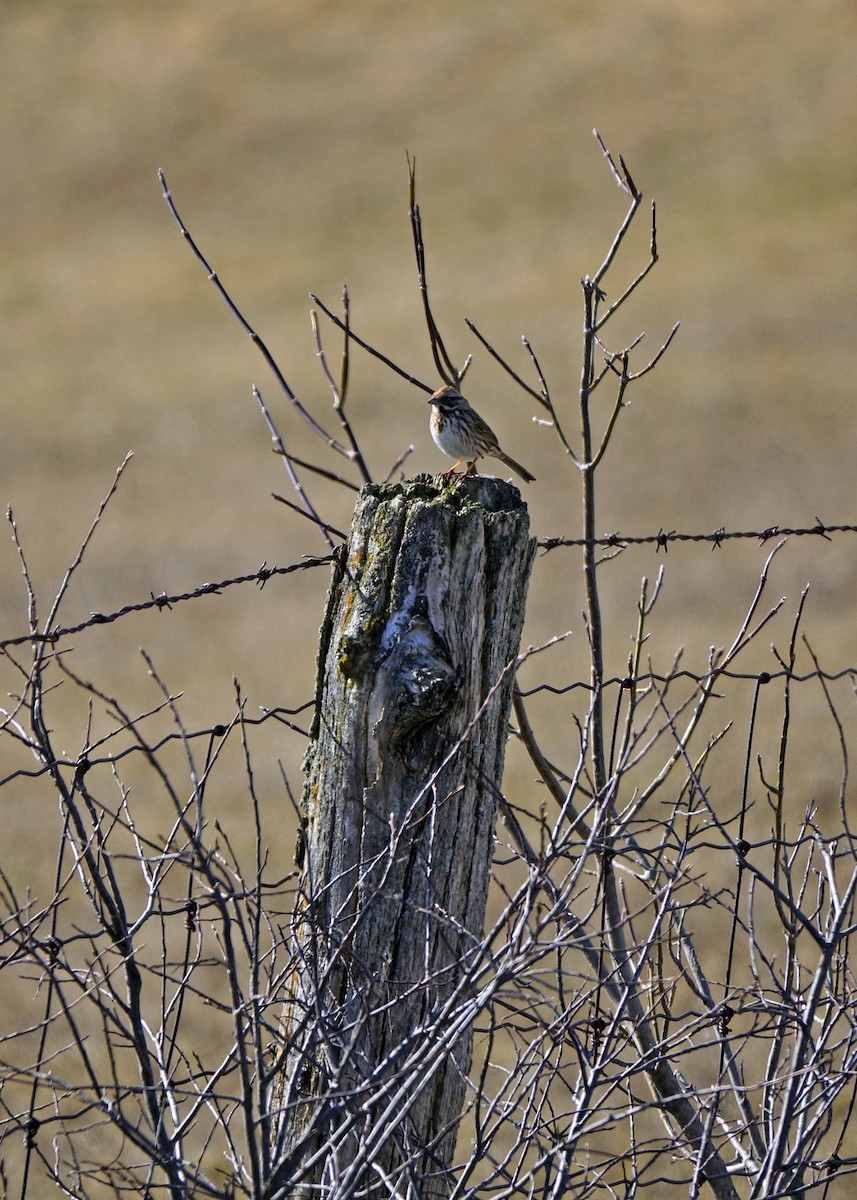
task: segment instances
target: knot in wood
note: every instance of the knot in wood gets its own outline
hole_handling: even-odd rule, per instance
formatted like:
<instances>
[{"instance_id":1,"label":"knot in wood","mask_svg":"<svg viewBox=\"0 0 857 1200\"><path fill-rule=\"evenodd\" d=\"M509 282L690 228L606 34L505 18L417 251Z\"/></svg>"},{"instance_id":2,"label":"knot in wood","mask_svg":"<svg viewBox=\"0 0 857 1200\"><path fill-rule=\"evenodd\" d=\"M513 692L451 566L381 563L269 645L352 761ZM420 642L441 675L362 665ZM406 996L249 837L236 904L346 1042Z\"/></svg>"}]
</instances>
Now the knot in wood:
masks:
<instances>
[{"instance_id":1,"label":"knot in wood","mask_svg":"<svg viewBox=\"0 0 857 1200\"><path fill-rule=\"evenodd\" d=\"M380 706L381 712L374 730L380 741L383 737L392 750L399 750L407 736L427 723L435 721L449 705L457 693L461 680L460 673L451 661L449 649L443 637L435 631L429 620L415 615L394 644L379 671L373 703Z\"/></svg>"}]
</instances>

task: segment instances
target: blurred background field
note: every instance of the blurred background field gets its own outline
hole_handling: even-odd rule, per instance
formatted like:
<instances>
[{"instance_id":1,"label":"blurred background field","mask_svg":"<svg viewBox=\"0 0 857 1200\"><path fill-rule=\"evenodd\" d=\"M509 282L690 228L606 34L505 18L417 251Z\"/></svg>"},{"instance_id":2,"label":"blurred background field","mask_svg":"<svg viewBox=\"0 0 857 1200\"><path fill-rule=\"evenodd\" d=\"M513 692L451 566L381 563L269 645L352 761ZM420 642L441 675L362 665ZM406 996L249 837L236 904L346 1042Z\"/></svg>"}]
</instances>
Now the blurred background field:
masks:
<instances>
[{"instance_id":1,"label":"blurred background field","mask_svg":"<svg viewBox=\"0 0 857 1200\"><path fill-rule=\"evenodd\" d=\"M581 309L578 278L596 268L625 206L590 135L595 125L659 206L661 262L621 331L645 330L652 349L678 319L682 331L660 370L636 390L604 469L599 528L628 532L844 521L852 519L853 375L857 78L850 55L857 11L843 3L569 3L419 4L48 3L6 4L2 38L0 356L3 383L2 500L13 507L45 607L117 466L129 449L136 456L62 614L67 623L162 590L178 590L324 549L317 532L269 498L288 484L249 392L257 381L292 447L317 451L181 241L161 199L155 171L162 166L191 231L304 400L320 415L330 404L310 339L308 290L336 307L343 282L351 288L354 327L428 382L434 380L421 316L406 214L406 150L416 155L434 304L453 353L477 352L468 391L540 479L527 495L537 536L579 531L578 485L549 431L531 426L531 412L462 325L466 314L527 374L520 334L529 335L573 430ZM120 678L138 670L125 656L138 643L169 654L176 678L202 711L230 691L233 672L267 704L293 688L303 697L309 675L291 655L288 681L270 644L290 631L313 635L325 582L317 575L195 606L192 617L155 615L126 623ZM349 407L377 475L411 442L408 473L442 466L429 438L422 394L355 354ZM761 555L754 546L719 552L672 552L665 595L677 643L691 643L708 601L728 619ZM790 547L788 557L820 554L813 604L824 611L833 649L846 643L855 556L843 539L833 547ZM578 604L559 616L554 601L568 586L572 554L558 551L539 568L547 584L533 593L534 636L578 623ZM2 557L2 629L24 631L23 591L9 540ZM619 265L614 288L644 261L645 218L635 248ZM116 661L117 647L87 634L76 651ZM626 555L630 579L655 570L652 553ZM330 499L331 520L348 521L348 500ZM330 329L325 339L334 360L340 344Z\"/></svg>"},{"instance_id":2,"label":"blurred background field","mask_svg":"<svg viewBox=\"0 0 857 1200\"><path fill-rule=\"evenodd\" d=\"M595 126L658 205L661 262L612 337L645 331L652 352L678 319L682 330L660 368L633 391L600 476L599 531L708 530L854 521L853 355L857 245L857 77L851 57L857 14L849 3L700 2L424 4L47 3L6 4L2 21L0 360L3 414L0 487L18 522L43 616L121 459L135 455L63 607L63 625L163 592L175 592L326 550L316 530L270 498L290 486L251 395L257 382L293 452L325 459L177 234L155 176L163 167L180 211L211 262L306 404L330 425L330 396L316 362L309 325L310 289L336 309L343 282L350 287L354 328L424 380L435 383L422 316L407 218L406 151L416 156L433 304L452 353L476 352L467 392L538 480L526 493L536 536L580 533L579 481L550 433L463 326L466 315L531 379L519 336L529 336L572 433L581 326L580 276L596 269L626 208L590 133ZM193 728L228 716L236 676L250 705L296 707L312 696L313 649L328 577L323 568L80 634L65 660L84 677L142 707L156 698L137 648L148 650ZM603 574L614 672L624 668L641 576L667 570L650 649L663 668L682 645L693 667L734 634L769 548L750 541L721 548L630 549ZM795 539L778 558L772 594L788 594L791 615L804 582L812 581L806 628L831 668L857 662L852 602L857 554L848 534L832 543ZM352 360L349 412L377 477L412 443L406 472L445 468L428 434L424 396L357 351ZM578 679L585 663L576 550L556 550L536 562L525 641L572 629L578 634L536 668L557 685ZM3 636L26 632L25 592L10 538L0 550ZM86 708L61 692L52 699L64 750L74 758L83 743ZM281 803L275 756L298 772L302 743L278 728L270 746L271 805ZM646 261L646 214L608 284L616 292ZM332 523L347 527L352 496L312 483L312 494ZM34 810L6 794L4 820L27 841ZM332 363L340 337L321 320ZM561 747L569 731L560 714L555 734Z\"/></svg>"},{"instance_id":3,"label":"blurred background field","mask_svg":"<svg viewBox=\"0 0 857 1200\"><path fill-rule=\"evenodd\" d=\"M0 42L0 313L0 499L13 508L44 614L119 464L130 449L135 456L60 613L63 625L163 592L179 591L326 550L317 530L270 498L289 487L249 390L257 382L293 452L323 458L183 243L162 200L155 170L163 167L179 210L227 288L275 354L290 384L318 417L333 425L308 323L310 289L334 308L348 283L354 329L427 382L435 382L419 301L407 214L406 150L415 156L435 313L453 355L476 354L466 389L506 446L539 477L526 493L537 537L580 533L578 478L546 429L462 324L466 315L531 379L519 336L530 338L572 432L581 325L580 277L597 269L626 207L590 132L624 155L640 188L658 200L660 263L614 335L645 331L652 352L678 319L682 329L662 366L633 392L601 474L599 531L710 530L856 521L854 387L857 239L857 8L847 0L539 2L317 3L6 0ZM314 644L328 578L323 568L82 633L66 662L135 708L158 700L137 648L146 647L194 728L229 718L236 676L251 708L299 705L312 696ZM696 668L736 631L770 545L629 549L603 575L614 672L624 670L641 576L667 569L651 647L663 667L681 645ZM801 587L812 581L805 626L826 667L857 664L854 612L857 542L794 539L777 558L772 594L788 594L787 618L769 638L784 646ZM412 443L406 473L446 468L430 440L423 394L354 352L348 409L376 476ZM577 631L535 674L562 685L579 677L585 657L576 550L557 550L536 561L525 641ZM17 784L2 796L5 835L18 847L17 870L36 890L45 861L34 831L53 827L56 809L46 786ZM258 765L265 804L280 812L279 755L298 789L301 738L268 727ZM0 549L0 635L26 632L26 596L10 537ZM838 786L817 728L807 724L798 761L810 797ZM61 692L53 700L59 747L74 758L84 742L87 712ZM610 283L629 281L646 259L646 216ZM334 525L348 525L351 497L316 485L312 494ZM218 794L219 816L240 822L244 801L237 761L235 790ZM532 769L513 755L508 786L526 808ZM560 756L569 727L560 713L544 734ZM290 851L292 823L273 817L271 839ZM340 338L321 321L334 363Z\"/></svg>"}]
</instances>

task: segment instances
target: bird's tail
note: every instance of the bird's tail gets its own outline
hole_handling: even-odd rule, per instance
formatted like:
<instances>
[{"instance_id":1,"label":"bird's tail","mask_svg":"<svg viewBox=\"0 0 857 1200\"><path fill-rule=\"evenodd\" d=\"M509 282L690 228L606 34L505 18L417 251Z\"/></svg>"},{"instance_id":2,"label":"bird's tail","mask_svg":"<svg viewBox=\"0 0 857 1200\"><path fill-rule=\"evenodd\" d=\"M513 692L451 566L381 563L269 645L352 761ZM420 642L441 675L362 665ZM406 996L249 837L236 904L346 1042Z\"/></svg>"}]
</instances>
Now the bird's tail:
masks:
<instances>
[{"instance_id":1,"label":"bird's tail","mask_svg":"<svg viewBox=\"0 0 857 1200\"><path fill-rule=\"evenodd\" d=\"M536 478L524 467L502 451L497 451L494 456L519 475L525 482L533 482Z\"/></svg>"}]
</instances>

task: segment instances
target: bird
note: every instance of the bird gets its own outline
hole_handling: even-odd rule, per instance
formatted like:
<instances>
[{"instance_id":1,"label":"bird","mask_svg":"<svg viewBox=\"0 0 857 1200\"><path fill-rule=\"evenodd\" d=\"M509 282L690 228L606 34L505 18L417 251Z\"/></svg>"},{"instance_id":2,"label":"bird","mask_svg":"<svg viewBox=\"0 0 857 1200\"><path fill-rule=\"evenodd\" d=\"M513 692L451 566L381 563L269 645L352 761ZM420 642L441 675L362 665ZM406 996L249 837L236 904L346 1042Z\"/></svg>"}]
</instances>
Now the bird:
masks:
<instances>
[{"instance_id":1,"label":"bird","mask_svg":"<svg viewBox=\"0 0 857 1200\"><path fill-rule=\"evenodd\" d=\"M458 460L444 475L452 475L463 460L468 463L463 476L474 474L477 459L486 456L497 458L527 482L534 481L535 477L528 470L505 453L501 448L493 431L455 386L447 385L434 392L428 401L432 406L430 418L430 431L435 444L447 455Z\"/></svg>"}]
</instances>

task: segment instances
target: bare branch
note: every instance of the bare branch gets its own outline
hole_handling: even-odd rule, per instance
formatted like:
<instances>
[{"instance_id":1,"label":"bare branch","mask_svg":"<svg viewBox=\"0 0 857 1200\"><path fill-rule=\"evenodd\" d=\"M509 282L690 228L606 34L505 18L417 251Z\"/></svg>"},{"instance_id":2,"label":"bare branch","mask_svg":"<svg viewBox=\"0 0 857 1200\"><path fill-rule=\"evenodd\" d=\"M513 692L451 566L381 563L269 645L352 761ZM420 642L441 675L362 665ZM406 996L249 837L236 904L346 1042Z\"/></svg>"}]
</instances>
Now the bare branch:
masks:
<instances>
[{"instance_id":1,"label":"bare branch","mask_svg":"<svg viewBox=\"0 0 857 1200\"><path fill-rule=\"evenodd\" d=\"M425 250L420 210L416 202L416 160L408 156L409 204L409 218L411 223L418 274L418 279L432 355L437 371L444 383L458 385L463 378L467 366L460 370L456 369L446 349L433 316L429 299Z\"/></svg>"},{"instance_id":2,"label":"bare branch","mask_svg":"<svg viewBox=\"0 0 857 1200\"><path fill-rule=\"evenodd\" d=\"M216 273L207 261L179 215L167 185L163 171L159 170L158 174L164 199L182 235L218 293L251 341L256 345L280 387L300 417L331 449L348 458L353 458L353 451L348 450L328 433L309 413L290 387L266 344L250 324L232 299Z\"/></svg>"}]
</instances>

